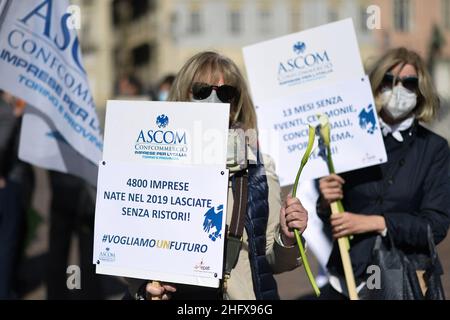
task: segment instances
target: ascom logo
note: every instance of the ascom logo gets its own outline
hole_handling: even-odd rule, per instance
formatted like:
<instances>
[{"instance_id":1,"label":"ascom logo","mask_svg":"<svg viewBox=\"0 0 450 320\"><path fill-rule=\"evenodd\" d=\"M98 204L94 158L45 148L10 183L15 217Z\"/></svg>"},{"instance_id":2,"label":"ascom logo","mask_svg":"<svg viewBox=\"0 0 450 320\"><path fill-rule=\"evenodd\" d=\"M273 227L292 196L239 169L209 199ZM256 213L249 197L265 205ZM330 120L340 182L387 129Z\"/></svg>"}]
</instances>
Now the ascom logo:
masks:
<instances>
[{"instance_id":1,"label":"ascom logo","mask_svg":"<svg viewBox=\"0 0 450 320\"><path fill-rule=\"evenodd\" d=\"M71 13L67 12L60 17L58 22L55 18L54 5L54 0L47 0L39 2L35 8L18 21L26 29L19 29L15 30L10 34L9 38L16 37L21 43L22 51L31 50L39 56L39 48L38 44L34 42L32 37L28 38L32 32L36 32L63 52L70 49L72 59L79 70L84 74L86 73L81 62L81 53L79 40L75 33L71 33L70 23L73 18Z\"/></svg>"},{"instance_id":2,"label":"ascom logo","mask_svg":"<svg viewBox=\"0 0 450 320\"><path fill-rule=\"evenodd\" d=\"M297 41L292 45L292 49L296 57L291 57L278 63L278 79L280 85L290 85L302 83L322 78L328 73L332 72L332 65L330 57L326 49L313 52L307 52L307 44L302 41Z\"/></svg>"},{"instance_id":3,"label":"ascom logo","mask_svg":"<svg viewBox=\"0 0 450 320\"><path fill-rule=\"evenodd\" d=\"M100 252L99 259L99 260L104 261L110 262L114 262L116 257L115 258L115 253L112 252L108 246L104 251Z\"/></svg>"},{"instance_id":4,"label":"ascom logo","mask_svg":"<svg viewBox=\"0 0 450 320\"><path fill-rule=\"evenodd\" d=\"M187 134L183 131L166 129L169 124L169 115L162 114L157 116L154 122L159 129L141 130L139 132L134 147L136 154L142 155L143 158L170 160L177 160L186 157L188 152L187 141Z\"/></svg>"},{"instance_id":5,"label":"ascom logo","mask_svg":"<svg viewBox=\"0 0 450 320\"><path fill-rule=\"evenodd\" d=\"M137 139L137 143L145 143L168 144L186 144L186 132L180 133L176 131L166 130L168 131L160 130L148 130L145 134L144 130L141 130ZM168 116L161 114L156 119L156 123L159 128L164 128L168 126L169 120Z\"/></svg>"}]
</instances>

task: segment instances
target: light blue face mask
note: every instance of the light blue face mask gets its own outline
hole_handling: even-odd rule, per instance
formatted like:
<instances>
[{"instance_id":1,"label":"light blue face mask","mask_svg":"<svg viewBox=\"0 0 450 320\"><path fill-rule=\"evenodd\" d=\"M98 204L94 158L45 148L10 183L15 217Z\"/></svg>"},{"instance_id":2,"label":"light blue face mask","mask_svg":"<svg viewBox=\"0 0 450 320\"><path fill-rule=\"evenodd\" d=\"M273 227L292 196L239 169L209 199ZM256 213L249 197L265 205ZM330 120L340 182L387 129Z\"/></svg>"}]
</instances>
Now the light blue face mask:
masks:
<instances>
[{"instance_id":1,"label":"light blue face mask","mask_svg":"<svg viewBox=\"0 0 450 320\"><path fill-rule=\"evenodd\" d=\"M162 91L160 91L158 95L158 100L161 101L167 101L169 93L168 91L164 90Z\"/></svg>"}]
</instances>

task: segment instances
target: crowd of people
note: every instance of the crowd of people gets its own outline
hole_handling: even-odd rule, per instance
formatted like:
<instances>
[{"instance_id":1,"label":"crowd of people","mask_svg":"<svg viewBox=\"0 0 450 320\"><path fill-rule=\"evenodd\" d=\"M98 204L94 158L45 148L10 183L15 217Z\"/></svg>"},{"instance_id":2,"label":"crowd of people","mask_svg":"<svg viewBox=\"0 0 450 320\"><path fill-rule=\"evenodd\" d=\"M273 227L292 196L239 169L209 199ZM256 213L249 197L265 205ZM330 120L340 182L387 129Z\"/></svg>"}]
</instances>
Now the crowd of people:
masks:
<instances>
[{"instance_id":1,"label":"crowd of people","mask_svg":"<svg viewBox=\"0 0 450 320\"><path fill-rule=\"evenodd\" d=\"M105 287L114 287L95 273L95 267L92 263L95 203L95 190L84 180L73 175L49 170L48 175L51 197L49 220L48 250L45 263L43 279L46 285L48 299L106 299ZM0 91L0 242L0 299L18 299L25 293L20 287L25 280L21 279L20 268L26 261L26 239L36 226L29 222L31 213L39 215L32 207L35 178L33 169L31 165L19 160L18 155L21 123L26 104L23 100L19 99L4 91ZM78 239L79 264L82 275L80 285L83 290L71 291L67 286L67 270L74 236ZM144 94L144 86L136 76L126 75L117 80L116 97L136 97ZM174 75L168 74L155 87L148 90L149 100L167 99L167 92L174 79ZM120 288L120 284L115 286Z\"/></svg>"},{"instance_id":2,"label":"crowd of people","mask_svg":"<svg viewBox=\"0 0 450 320\"><path fill-rule=\"evenodd\" d=\"M438 260L433 258L434 248L446 237L450 224L450 153L448 141L422 126L436 118L440 103L430 76L421 57L413 51L403 48L389 50L374 64L369 73L379 121L388 158L386 163L337 175L333 174L317 180L314 185L319 196L314 210L329 230L333 239L350 236L350 256L360 299L387 299L392 298L417 299L425 298L436 299L443 298L442 286L439 281L442 271ZM126 279L128 286L124 293L125 299L279 299L279 294L274 274L294 269L302 265L293 229L302 234L308 226L308 213L302 204L302 196L281 198L280 186L272 159L262 151L249 146L245 152L258 161L251 163L226 162L229 173L227 225L231 231L226 238L226 247L236 251L236 255L226 255L225 279L217 289L157 282L152 279ZM188 60L176 75L168 75L152 90L145 91L137 77L125 75L117 83L116 97L148 96L148 100L230 103L230 129L257 129L256 112L245 80L236 64L230 59L216 52L200 52ZM81 266L84 271L83 286L87 298L99 299L104 297L92 263L93 224L95 201L89 186L82 180L67 174L50 171L50 179L53 195L51 206L47 285L48 299L63 299L67 297L66 270L72 235L78 233ZM23 228L33 186L32 168L16 158L21 115L25 104L2 91L0 103L0 298L14 298L14 275L22 250ZM368 289L368 266L388 264L386 256L380 255L381 245L392 253L394 249L403 260L402 266L410 268L406 278L412 290L398 289L388 283L375 291ZM335 240L328 262L322 269L327 278L321 289L321 299L349 300L339 249ZM337 200L342 200L346 213L331 214L330 205ZM235 152L234 146L229 146L229 153ZM245 206L234 206L237 201ZM391 284L401 280L393 278ZM242 215L244 219L232 219ZM381 270L389 274L390 269Z\"/></svg>"}]
</instances>

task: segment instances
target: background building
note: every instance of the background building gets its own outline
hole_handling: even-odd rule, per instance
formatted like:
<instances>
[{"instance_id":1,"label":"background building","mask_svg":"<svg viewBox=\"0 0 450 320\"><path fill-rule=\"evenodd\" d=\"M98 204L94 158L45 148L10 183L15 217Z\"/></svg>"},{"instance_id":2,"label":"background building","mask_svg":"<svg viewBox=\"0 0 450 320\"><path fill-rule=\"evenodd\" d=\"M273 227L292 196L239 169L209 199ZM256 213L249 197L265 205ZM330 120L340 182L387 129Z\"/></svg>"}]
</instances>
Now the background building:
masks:
<instances>
[{"instance_id":1,"label":"background building","mask_svg":"<svg viewBox=\"0 0 450 320\"><path fill-rule=\"evenodd\" d=\"M89 76L89 82L96 102L99 107L104 106L107 99L111 98L115 74L115 70L112 59L115 38L112 32L111 0L105 0L96 1L86 0L70 1L72 3L80 6L81 10L81 27L79 34L83 56L83 62Z\"/></svg>"},{"instance_id":2,"label":"background building","mask_svg":"<svg viewBox=\"0 0 450 320\"><path fill-rule=\"evenodd\" d=\"M381 29L374 32L377 45L375 53L380 54L391 47L404 46L416 50L423 58L427 60L434 77L436 86L442 97L450 100L450 0L431 0L427 1L413 0L375 0L371 2L377 4L381 9Z\"/></svg>"},{"instance_id":3,"label":"background building","mask_svg":"<svg viewBox=\"0 0 450 320\"><path fill-rule=\"evenodd\" d=\"M193 54L206 49L218 50L231 57L244 70L241 47L348 17L353 18L363 62L367 65L390 48L404 46L417 50L428 63L433 73L436 85L444 101L441 116L431 127L436 131L450 140L450 114L445 99L450 100L450 0L239 0L72 0L81 7L81 25L80 36L84 61L101 119L103 118L106 100L114 98L117 79L124 74L133 74L140 78L147 88L155 84L166 74L178 71L182 64ZM291 299L312 292L301 267L293 272L277 276L282 298ZM48 213L48 188L43 170L39 170L34 206L45 217ZM443 282L447 295L450 295L450 241L448 237L438 248L445 272ZM48 222L39 227L37 238L28 252L30 260L34 261L37 256L46 252ZM42 284L38 289L34 289L26 298L40 299L46 296ZM368 28L367 21L380 22L379 29ZM32 265L30 274L39 274L41 270ZM313 256L313 270L317 270ZM112 298L121 298L119 293Z\"/></svg>"},{"instance_id":4,"label":"background building","mask_svg":"<svg viewBox=\"0 0 450 320\"><path fill-rule=\"evenodd\" d=\"M434 77L436 86L443 100L443 106L440 117L431 126L434 131L450 139L450 116L448 105L450 98L450 0L233 0L97 0L82 2L89 8L82 24L82 41L85 52L84 57L102 118L106 98L113 97L115 80L122 74L132 73L138 76L147 88L157 83L165 74L177 72L184 62L195 53L206 49L217 50L232 58L245 71L241 47L349 17L353 19L362 58L366 67L390 48L404 46L416 50L428 63ZM293 274L281 275L278 279L284 298L295 297L309 289L302 269ZM441 254L445 266L450 264L449 256ZM450 242L446 240L440 250L447 250ZM449 283L450 275L446 274L443 282ZM445 289L450 293L450 286Z\"/></svg>"},{"instance_id":5,"label":"background building","mask_svg":"<svg viewBox=\"0 0 450 320\"><path fill-rule=\"evenodd\" d=\"M252 0L79 0L73 2L81 5L82 19L81 40L84 52L84 59L98 106L102 109L106 100L114 95L115 80L121 75L131 73L138 76L147 88L156 83L166 74L176 72L188 57L201 50L209 49L223 52L237 62L244 71L242 47L255 43L349 17L353 19L363 61L367 65L391 47L404 46L417 50L429 63L441 96L450 100L450 0ZM375 19L373 10L379 8L380 28L369 29L368 20Z\"/></svg>"}]
</instances>

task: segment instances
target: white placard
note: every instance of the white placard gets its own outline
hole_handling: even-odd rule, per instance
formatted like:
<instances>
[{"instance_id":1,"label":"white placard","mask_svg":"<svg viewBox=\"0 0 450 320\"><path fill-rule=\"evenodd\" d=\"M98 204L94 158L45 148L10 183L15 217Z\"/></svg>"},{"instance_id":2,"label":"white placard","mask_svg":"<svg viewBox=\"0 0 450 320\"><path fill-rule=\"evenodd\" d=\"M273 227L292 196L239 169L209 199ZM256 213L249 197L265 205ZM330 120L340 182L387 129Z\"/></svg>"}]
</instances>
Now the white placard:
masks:
<instances>
[{"instance_id":1,"label":"white placard","mask_svg":"<svg viewBox=\"0 0 450 320\"><path fill-rule=\"evenodd\" d=\"M274 157L281 185L286 186L293 183L308 140L308 123L316 127L319 114L328 114L331 124L331 139L332 155L336 171L338 173L379 164L388 161L378 121L369 80L365 75L360 56L356 36L351 18L339 21L243 48L244 58L258 117L259 138L262 151ZM301 176L301 181L317 178L328 174L328 169L324 160L318 157L318 149L316 149Z\"/></svg>"},{"instance_id":2,"label":"white placard","mask_svg":"<svg viewBox=\"0 0 450 320\"><path fill-rule=\"evenodd\" d=\"M367 76L340 83L326 88L326 90L319 89L300 95L293 95L282 100L274 100L261 105L258 110L258 117L261 147L264 152L268 152L274 158L281 185L284 186L293 184L302 157L305 151L308 140L308 123L314 126L318 125L318 114L326 114L329 118L331 129L331 148L334 165L337 173L348 171L382 163L388 160L384 146L369 82ZM326 163L318 154L319 150L316 148L302 174L301 181L317 178L328 174Z\"/></svg>"},{"instance_id":3,"label":"white placard","mask_svg":"<svg viewBox=\"0 0 450 320\"><path fill-rule=\"evenodd\" d=\"M93 261L98 267L96 272L100 273L197 285L216 287L222 277L224 236L226 216L228 172L221 166L209 167L189 166L181 167L136 163L128 163L105 160L99 164L99 172L95 224L94 252Z\"/></svg>"},{"instance_id":4,"label":"white placard","mask_svg":"<svg viewBox=\"0 0 450 320\"><path fill-rule=\"evenodd\" d=\"M340 21L249 46L243 48L244 59L254 102L258 106L266 101L286 96L296 92L309 90L344 80L365 75L362 65L355 33L351 18Z\"/></svg>"},{"instance_id":5,"label":"white placard","mask_svg":"<svg viewBox=\"0 0 450 320\"><path fill-rule=\"evenodd\" d=\"M221 165L225 168L226 159L229 119L229 104L181 102L124 101L110 100L107 104L103 155L103 159L149 163L178 165L182 164L195 165Z\"/></svg>"}]
</instances>

